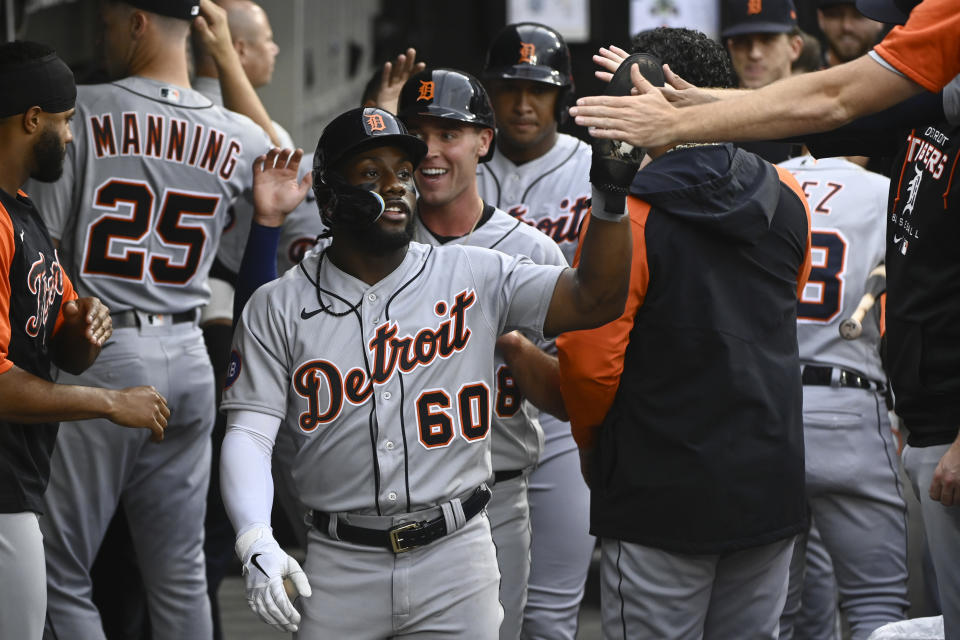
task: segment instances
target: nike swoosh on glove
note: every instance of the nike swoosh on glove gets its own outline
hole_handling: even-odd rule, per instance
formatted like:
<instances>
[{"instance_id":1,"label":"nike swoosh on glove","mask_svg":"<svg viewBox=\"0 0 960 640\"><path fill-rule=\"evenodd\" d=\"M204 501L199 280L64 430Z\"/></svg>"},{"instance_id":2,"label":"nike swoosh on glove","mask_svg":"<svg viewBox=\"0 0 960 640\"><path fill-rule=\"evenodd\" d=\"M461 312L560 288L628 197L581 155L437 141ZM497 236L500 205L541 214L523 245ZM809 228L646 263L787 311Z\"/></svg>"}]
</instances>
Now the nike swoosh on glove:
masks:
<instances>
[{"instance_id":1,"label":"nike swoosh on glove","mask_svg":"<svg viewBox=\"0 0 960 640\"><path fill-rule=\"evenodd\" d=\"M283 631L296 632L301 618L284 589L284 579L288 577L296 592L293 596L309 597L313 593L304 572L298 563L283 551L273 537L270 529L266 527L255 527L239 536L236 543L237 554L242 563L242 571L245 578L247 602L251 609L265 622Z\"/></svg>"}]
</instances>

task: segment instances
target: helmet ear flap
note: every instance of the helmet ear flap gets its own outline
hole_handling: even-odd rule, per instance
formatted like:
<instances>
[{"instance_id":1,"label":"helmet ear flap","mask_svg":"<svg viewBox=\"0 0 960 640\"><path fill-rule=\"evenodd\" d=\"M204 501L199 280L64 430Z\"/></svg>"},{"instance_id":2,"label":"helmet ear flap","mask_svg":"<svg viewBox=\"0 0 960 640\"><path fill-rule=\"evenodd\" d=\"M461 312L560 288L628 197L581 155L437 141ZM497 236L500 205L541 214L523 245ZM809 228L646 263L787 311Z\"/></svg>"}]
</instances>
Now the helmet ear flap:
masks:
<instances>
[{"instance_id":1,"label":"helmet ear flap","mask_svg":"<svg viewBox=\"0 0 960 640\"><path fill-rule=\"evenodd\" d=\"M554 116L558 126L563 126L569 118L569 108L573 106L575 101L572 86L561 87L557 97Z\"/></svg>"},{"instance_id":2,"label":"helmet ear flap","mask_svg":"<svg viewBox=\"0 0 960 640\"><path fill-rule=\"evenodd\" d=\"M322 222L329 228L331 224L337 204L337 196L335 190L330 186L315 172L314 174L313 189Z\"/></svg>"}]
</instances>

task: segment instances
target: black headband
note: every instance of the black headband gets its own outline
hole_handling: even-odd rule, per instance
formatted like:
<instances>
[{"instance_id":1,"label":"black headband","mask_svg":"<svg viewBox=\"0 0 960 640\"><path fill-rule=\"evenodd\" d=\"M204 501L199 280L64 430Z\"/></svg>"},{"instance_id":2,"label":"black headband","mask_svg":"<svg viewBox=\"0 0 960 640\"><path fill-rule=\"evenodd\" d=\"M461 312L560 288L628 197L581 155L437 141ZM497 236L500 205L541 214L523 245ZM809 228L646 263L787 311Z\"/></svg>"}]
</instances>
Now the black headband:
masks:
<instances>
[{"instance_id":1,"label":"black headband","mask_svg":"<svg viewBox=\"0 0 960 640\"><path fill-rule=\"evenodd\" d=\"M70 110L75 106L77 92L73 74L68 67L54 52L38 59L27 62L8 65L0 67L0 118L24 113L33 106L38 106L44 111L50 113L58 113Z\"/></svg>"}]
</instances>

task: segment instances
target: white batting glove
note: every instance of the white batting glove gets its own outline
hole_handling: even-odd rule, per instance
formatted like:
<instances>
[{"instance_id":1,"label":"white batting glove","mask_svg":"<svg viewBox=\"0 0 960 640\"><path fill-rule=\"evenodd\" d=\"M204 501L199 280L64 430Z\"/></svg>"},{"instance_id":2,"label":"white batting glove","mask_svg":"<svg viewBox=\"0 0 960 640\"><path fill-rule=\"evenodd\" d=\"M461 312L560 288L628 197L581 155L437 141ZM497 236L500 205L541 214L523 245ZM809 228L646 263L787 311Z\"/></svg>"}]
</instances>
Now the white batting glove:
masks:
<instances>
[{"instance_id":1,"label":"white batting glove","mask_svg":"<svg viewBox=\"0 0 960 640\"><path fill-rule=\"evenodd\" d=\"M301 617L290 601L298 596L309 597L313 593L304 572L298 563L283 551L273 537L270 528L265 526L254 526L237 537L236 552L242 563L242 572L245 577L247 601L249 606L263 621L280 630L288 632L297 632ZM285 580L293 592L289 596L284 587Z\"/></svg>"}]
</instances>

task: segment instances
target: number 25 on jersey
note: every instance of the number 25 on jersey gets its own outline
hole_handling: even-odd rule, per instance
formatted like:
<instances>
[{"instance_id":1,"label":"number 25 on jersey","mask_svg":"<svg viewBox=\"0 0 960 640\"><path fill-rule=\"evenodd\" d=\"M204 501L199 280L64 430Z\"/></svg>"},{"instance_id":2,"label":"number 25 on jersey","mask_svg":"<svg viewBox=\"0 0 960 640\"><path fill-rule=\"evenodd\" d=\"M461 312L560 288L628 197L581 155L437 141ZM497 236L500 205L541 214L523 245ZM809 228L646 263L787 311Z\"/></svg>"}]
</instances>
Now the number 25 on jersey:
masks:
<instances>
[{"instance_id":1,"label":"number 25 on jersey","mask_svg":"<svg viewBox=\"0 0 960 640\"><path fill-rule=\"evenodd\" d=\"M146 182L113 178L106 181L95 192L94 208L105 212L88 227L82 271L85 276L103 276L141 281L148 275L154 283L166 285L184 285L192 279L201 260L208 236L207 229L214 222L202 220L216 215L220 199L218 195L165 189L156 217L154 192ZM151 251L148 235L154 230L164 251Z\"/></svg>"}]
</instances>

